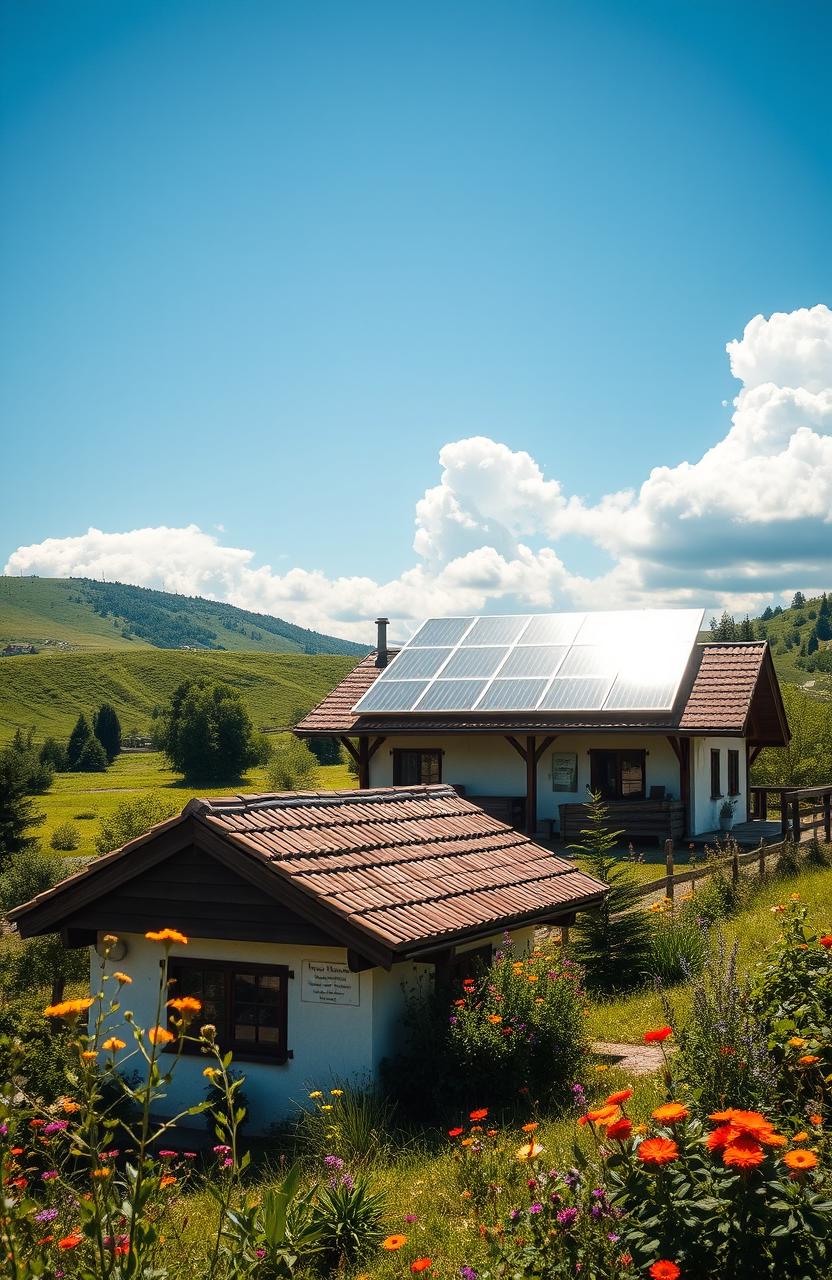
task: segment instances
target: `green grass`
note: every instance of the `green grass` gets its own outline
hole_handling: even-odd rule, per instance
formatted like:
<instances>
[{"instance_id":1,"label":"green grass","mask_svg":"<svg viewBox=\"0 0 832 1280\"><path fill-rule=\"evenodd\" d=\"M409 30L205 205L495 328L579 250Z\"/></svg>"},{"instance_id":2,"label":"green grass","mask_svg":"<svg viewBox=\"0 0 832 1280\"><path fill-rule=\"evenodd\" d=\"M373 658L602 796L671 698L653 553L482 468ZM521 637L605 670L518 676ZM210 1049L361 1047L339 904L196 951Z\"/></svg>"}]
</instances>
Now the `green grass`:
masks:
<instances>
[{"instance_id":1,"label":"green grass","mask_svg":"<svg viewBox=\"0 0 832 1280\"><path fill-rule=\"evenodd\" d=\"M206 788L194 788L182 782L180 777L168 769L162 754L141 752L121 754L105 774L79 773L57 774L49 793L35 797L35 807L46 816L46 820L36 831L43 843L48 844L55 827L68 821L76 826L81 836L81 845L70 856L89 856L95 853L94 842L100 819L109 817L121 801L152 793L169 802L174 812L183 808L191 797L195 795L262 792L270 789L265 768L252 769L240 782ZM318 783L321 789L345 789L356 785L344 764L321 767ZM81 813L95 814L94 818L78 819Z\"/></svg>"},{"instance_id":2,"label":"green grass","mask_svg":"<svg viewBox=\"0 0 832 1280\"><path fill-rule=\"evenodd\" d=\"M807 871L792 879L771 879L760 888L749 905L724 924L723 929L729 945L739 942L739 967L746 972L759 960L764 949L777 938L779 930L778 916L771 912L771 907L787 900L791 892L799 893L801 901L810 908L810 922L824 932L829 929L832 916L832 870ZM664 1023L661 999L655 990L643 990L613 1000L592 1002L588 1022L589 1035L594 1039L637 1043L641 1041L644 1031ZM669 990L670 1002L683 1016L689 1006L690 989L683 984Z\"/></svg>"},{"instance_id":3,"label":"green grass","mask_svg":"<svg viewBox=\"0 0 832 1280\"><path fill-rule=\"evenodd\" d=\"M257 728L286 726L296 709L309 709L355 666L355 658L337 655L266 654L221 652L188 652L144 648L129 652L107 652L24 656L0 659L0 741L9 738L16 727L34 727L37 739L50 735L67 738L80 712L90 713L104 701L113 704L125 731L149 732L154 707L165 703L182 680L203 676L226 682L240 692Z\"/></svg>"}]
</instances>

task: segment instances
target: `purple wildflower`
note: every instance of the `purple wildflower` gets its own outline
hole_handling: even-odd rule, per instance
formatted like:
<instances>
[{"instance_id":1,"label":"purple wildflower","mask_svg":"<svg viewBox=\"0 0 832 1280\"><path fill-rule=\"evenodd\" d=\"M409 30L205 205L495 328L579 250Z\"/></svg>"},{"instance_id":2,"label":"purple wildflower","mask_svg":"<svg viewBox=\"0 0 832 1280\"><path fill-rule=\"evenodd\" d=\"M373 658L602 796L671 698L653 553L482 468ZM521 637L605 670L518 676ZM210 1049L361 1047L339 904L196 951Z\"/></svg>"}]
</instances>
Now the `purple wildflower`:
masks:
<instances>
[{"instance_id":1,"label":"purple wildflower","mask_svg":"<svg viewBox=\"0 0 832 1280\"><path fill-rule=\"evenodd\" d=\"M596 1220L601 1216L603 1211L602 1206L597 1203L592 1205L590 1210L592 1218Z\"/></svg>"},{"instance_id":2,"label":"purple wildflower","mask_svg":"<svg viewBox=\"0 0 832 1280\"><path fill-rule=\"evenodd\" d=\"M65 1130L68 1128L69 1122L65 1120L57 1120L46 1125L43 1130L44 1135L51 1135Z\"/></svg>"},{"instance_id":3,"label":"purple wildflower","mask_svg":"<svg viewBox=\"0 0 832 1280\"><path fill-rule=\"evenodd\" d=\"M222 1161L222 1167L227 1168L233 1166L233 1160L231 1156L226 1156Z\"/></svg>"},{"instance_id":4,"label":"purple wildflower","mask_svg":"<svg viewBox=\"0 0 832 1280\"><path fill-rule=\"evenodd\" d=\"M417 1220L417 1215L410 1213L405 1215L404 1216L404 1222L408 1224L414 1224Z\"/></svg>"},{"instance_id":5,"label":"purple wildflower","mask_svg":"<svg viewBox=\"0 0 832 1280\"><path fill-rule=\"evenodd\" d=\"M217 1144L212 1149L214 1154L219 1155L227 1155L231 1150L230 1146L223 1144Z\"/></svg>"},{"instance_id":6,"label":"purple wildflower","mask_svg":"<svg viewBox=\"0 0 832 1280\"><path fill-rule=\"evenodd\" d=\"M460 1271L461 1280L477 1280L478 1274L476 1270L468 1266L463 1266Z\"/></svg>"},{"instance_id":7,"label":"purple wildflower","mask_svg":"<svg viewBox=\"0 0 832 1280\"><path fill-rule=\"evenodd\" d=\"M346 1173L341 1176L341 1186L345 1188L348 1191L353 1191L355 1187L354 1181L350 1174Z\"/></svg>"},{"instance_id":8,"label":"purple wildflower","mask_svg":"<svg viewBox=\"0 0 832 1280\"><path fill-rule=\"evenodd\" d=\"M530 1206L529 1210L530 1214L538 1214L542 1212L543 1206L539 1203L535 1203Z\"/></svg>"},{"instance_id":9,"label":"purple wildflower","mask_svg":"<svg viewBox=\"0 0 832 1280\"><path fill-rule=\"evenodd\" d=\"M520 1211L517 1209L512 1209L509 1213L509 1218L511 1222L516 1222L520 1216Z\"/></svg>"},{"instance_id":10,"label":"purple wildflower","mask_svg":"<svg viewBox=\"0 0 832 1280\"><path fill-rule=\"evenodd\" d=\"M618 1242L621 1238L620 1234L615 1232L609 1232L607 1237L610 1242L614 1244Z\"/></svg>"},{"instance_id":11,"label":"purple wildflower","mask_svg":"<svg viewBox=\"0 0 832 1280\"><path fill-rule=\"evenodd\" d=\"M58 1209L54 1208L47 1208L34 1215L34 1221L40 1223L45 1223L52 1222L58 1215Z\"/></svg>"},{"instance_id":12,"label":"purple wildflower","mask_svg":"<svg viewBox=\"0 0 832 1280\"><path fill-rule=\"evenodd\" d=\"M568 1207L558 1212L556 1216L558 1224L565 1228L574 1224L578 1216L578 1209L575 1207Z\"/></svg>"},{"instance_id":13,"label":"purple wildflower","mask_svg":"<svg viewBox=\"0 0 832 1280\"><path fill-rule=\"evenodd\" d=\"M339 1156L332 1154L324 1156L324 1164L329 1168L339 1171L344 1167L344 1161Z\"/></svg>"},{"instance_id":14,"label":"purple wildflower","mask_svg":"<svg viewBox=\"0 0 832 1280\"><path fill-rule=\"evenodd\" d=\"M50 1170L42 1173L40 1178L44 1181L49 1181L54 1179L58 1177L58 1170Z\"/></svg>"},{"instance_id":15,"label":"purple wildflower","mask_svg":"<svg viewBox=\"0 0 832 1280\"><path fill-rule=\"evenodd\" d=\"M6 1123L0 1123L0 1137L4 1138L8 1136L8 1127Z\"/></svg>"}]
</instances>

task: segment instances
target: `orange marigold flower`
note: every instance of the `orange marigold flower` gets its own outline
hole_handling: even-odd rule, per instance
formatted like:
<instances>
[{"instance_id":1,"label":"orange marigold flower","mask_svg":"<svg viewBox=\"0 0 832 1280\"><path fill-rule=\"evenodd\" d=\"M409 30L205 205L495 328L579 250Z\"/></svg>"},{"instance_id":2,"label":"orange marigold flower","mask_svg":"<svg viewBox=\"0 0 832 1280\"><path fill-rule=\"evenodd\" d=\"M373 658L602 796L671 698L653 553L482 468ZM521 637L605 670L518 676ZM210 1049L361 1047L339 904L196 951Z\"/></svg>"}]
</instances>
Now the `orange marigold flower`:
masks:
<instances>
[{"instance_id":1,"label":"orange marigold flower","mask_svg":"<svg viewBox=\"0 0 832 1280\"><path fill-rule=\"evenodd\" d=\"M454 1001L454 1006L459 1008L460 1007L465 1007L466 1001L460 998Z\"/></svg>"},{"instance_id":2,"label":"orange marigold flower","mask_svg":"<svg viewBox=\"0 0 832 1280\"><path fill-rule=\"evenodd\" d=\"M113 1171L112 1167L106 1166L105 1166L92 1170L91 1176L95 1178L105 1179L111 1176Z\"/></svg>"},{"instance_id":3,"label":"orange marigold flower","mask_svg":"<svg viewBox=\"0 0 832 1280\"><path fill-rule=\"evenodd\" d=\"M664 1027L646 1032L643 1037L644 1043L662 1042L672 1035L672 1029L669 1025Z\"/></svg>"},{"instance_id":4,"label":"orange marigold flower","mask_svg":"<svg viewBox=\"0 0 832 1280\"><path fill-rule=\"evenodd\" d=\"M502 1022L502 1016L497 1014L488 1014L488 1020L491 1024L496 1025Z\"/></svg>"},{"instance_id":5,"label":"orange marigold flower","mask_svg":"<svg viewBox=\"0 0 832 1280\"><path fill-rule=\"evenodd\" d=\"M145 936L147 940L165 943L177 943L183 945L188 944L188 938L178 930L170 928L165 928L161 930L146 932Z\"/></svg>"},{"instance_id":6,"label":"orange marigold flower","mask_svg":"<svg viewBox=\"0 0 832 1280\"><path fill-rule=\"evenodd\" d=\"M599 1108L591 1109L586 1113L589 1120L595 1123L604 1123L618 1118L619 1108L616 1104L605 1104Z\"/></svg>"},{"instance_id":7,"label":"orange marigold flower","mask_svg":"<svg viewBox=\"0 0 832 1280\"><path fill-rule=\"evenodd\" d=\"M644 1164L658 1166L673 1162L678 1158L679 1152L678 1147L675 1141L661 1137L644 1139L639 1145L636 1152L638 1157Z\"/></svg>"},{"instance_id":8,"label":"orange marigold flower","mask_svg":"<svg viewBox=\"0 0 832 1280\"><path fill-rule=\"evenodd\" d=\"M200 1013L202 1009L202 1003L199 999L189 996L173 998L167 1002L169 1007L182 1015L186 1019Z\"/></svg>"},{"instance_id":9,"label":"orange marigold flower","mask_svg":"<svg viewBox=\"0 0 832 1280\"><path fill-rule=\"evenodd\" d=\"M765 1158L765 1154L759 1142L753 1137L746 1133L741 1133L735 1140L727 1145L723 1151L723 1163L727 1166L742 1169L750 1169L759 1166Z\"/></svg>"},{"instance_id":10,"label":"orange marigold flower","mask_svg":"<svg viewBox=\"0 0 832 1280\"><path fill-rule=\"evenodd\" d=\"M170 1174L165 1174L160 1180L160 1188L163 1189L175 1184L177 1181L177 1176Z\"/></svg>"},{"instance_id":11,"label":"orange marigold flower","mask_svg":"<svg viewBox=\"0 0 832 1280\"><path fill-rule=\"evenodd\" d=\"M803 1055L798 1058L798 1063L801 1065L808 1066L813 1065L819 1061L819 1055L806 1054L808 1055Z\"/></svg>"},{"instance_id":12,"label":"orange marigold flower","mask_svg":"<svg viewBox=\"0 0 832 1280\"><path fill-rule=\"evenodd\" d=\"M633 1126L629 1118L622 1117L607 1126L606 1131L606 1137L609 1139L616 1139L620 1141L626 1141L632 1136Z\"/></svg>"},{"instance_id":13,"label":"orange marigold flower","mask_svg":"<svg viewBox=\"0 0 832 1280\"><path fill-rule=\"evenodd\" d=\"M820 1127L822 1124L822 1116L818 1114L810 1114L809 1119L811 1124L816 1127Z\"/></svg>"},{"instance_id":14,"label":"orange marigold flower","mask_svg":"<svg viewBox=\"0 0 832 1280\"><path fill-rule=\"evenodd\" d=\"M783 1157L783 1161L792 1171L799 1172L807 1171L816 1167L818 1163L818 1159L816 1155L813 1151L802 1148L799 1148L785 1153Z\"/></svg>"},{"instance_id":15,"label":"orange marigold flower","mask_svg":"<svg viewBox=\"0 0 832 1280\"><path fill-rule=\"evenodd\" d=\"M805 1131L801 1131L793 1136L792 1141L793 1143L798 1144L807 1142L809 1137L808 1133Z\"/></svg>"},{"instance_id":16,"label":"orange marigold flower","mask_svg":"<svg viewBox=\"0 0 832 1280\"><path fill-rule=\"evenodd\" d=\"M470 1137L465 1137L467 1138L462 1139L460 1145L464 1147L472 1146L474 1139Z\"/></svg>"},{"instance_id":17,"label":"orange marigold flower","mask_svg":"<svg viewBox=\"0 0 832 1280\"><path fill-rule=\"evenodd\" d=\"M529 1161L536 1158L543 1152L543 1146L533 1140L519 1147L516 1153L516 1158L520 1161Z\"/></svg>"},{"instance_id":18,"label":"orange marigold flower","mask_svg":"<svg viewBox=\"0 0 832 1280\"><path fill-rule=\"evenodd\" d=\"M532 1121L527 1123L522 1126L522 1131L526 1133L533 1133L539 1126L539 1122Z\"/></svg>"},{"instance_id":19,"label":"orange marigold flower","mask_svg":"<svg viewBox=\"0 0 832 1280\"><path fill-rule=\"evenodd\" d=\"M80 1110L80 1103L65 1097L59 1100L62 1110L67 1114L72 1114Z\"/></svg>"},{"instance_id":20,"label":"orange marigold flower","mask_svg":"<svg viewBox=\"0 0 832 1280\"><path fill-rule=\"evenodd\" d=\"M674 1262L667 1260L659 1260L651 1265L649 1269L649 1275L655 1280L677 1280L681 1274L680 1269Z\"/></svg>"},{"instance_id":21,"label":"orange marigold flower","mask_svg":"<svg viewBox=\"0 0 832 1280\"><path fill-rule=\"evenodd\" d=\"M410 1265L410 1271L414 1273L422 1272L428 1269L432 1266L432 1262L430 1258L417 1258Z\"/></svg>"},{"instance_id":22,"label":"orange marigold flower","mask_svg":"<svg viewBox=\"0 0 832 1280\"><path fill-rule=\"evenodd\" d=\"M688 1118L689 1113L686 1107L676 1101L661 1105L652 1112L652 1118L661 1123L670 1124L678 1123Z\"/></svg>"},{"instance_id":23,"label":"orange marigold flower","mask_svg":"<svg viewBox=\"0 0 832 1280\"><path fill-rule=\"evenodd\" d=\"M619 1105L632 1097L633 1089L624 1089L609 1095L605 1101L606 1105Z\"/></svg>"},{"instance_id":24,"label":"orange marigold flower","mask_svg":"<svg viewBox=\"0 0 832 1280\"><path fill-rule=\"evenodd\" d=\"M394 1234L389 1236L381 1243L381 1247L387 1251L396 1251L402 1248L407 1242L407 1236Z\"/></svg>"},{"instance_id":25,"label":"orange marigold flower","mask_svg":"<svg viewBox=\"0 0 832 1280\"><path fill-rule=\"evenodd\" d=\"M125 1042L117 1037L113 1036L103 1042L103 1048L107 1051L112 1052L116 1052L126 1047Z\"/></svg>"},{"instance_id":26,"label":"orange marigold flower","mask_svg":"<svg viewBox=\"0 0 832 1280\"><path fill-rule=\"evenodd\" d=\"M148 1037L152 1044L167 1044L173 1041L175 1037L171 1031L164 1027L160 1026L156 1026L148 1031Z\"/></svg>"},{"instance_id":27,"label":"orange marigold flower","mask_svg":"<svg viewBox=\"0 0 832 1280\"><path fill-rule=\"evenodd\" d=\"M723 1124L711 1132L705 1140L705 1144L708 1148L712 1152L724 1149L730 1143L736 1140L740 1136L741 1131L729 1124Z\"/></svg>"},{"instance_id":28,"label":"orange marigold flower","mask_svg":"<svg viewBox=\"0 0 832 1280\"><path fill-rule=\"evenodd\" d=\"M469 1117L471 1121L479 1121L485 1119L488 1115L488 1108L480 1108L470 1112Z\"/></svg>"},{"instance_id":29,"label":"orange marigold flower","mask_svg":"<svg viewBox=\"0 0 832 1280\"><path fill-rule=\"evenodd\" d=\"M133 980L131 976L121 971L115 971L112 976L118 981L120 985L127 985L131 984Z\"/></svg>"},{"instance_id":30,"label":"orange marigold flower","mask_svg":"<svg viewBox=\"0 0 832 1280\"><path fill-rule=\"evenodd\" d=\"M58 1248L62 1250L68 1250L73 1249L82 1243L83 1238L81 1234L77 1232L73 1232L58 1241Z\"/></svg>"},{"instance_id":31,"label":"orange marigold flower","mask_svg":"<svg viewBox=\"0 0 832 1280\"><path fill-rule=\"evenodd\" d=\"M805 1038L797 1036L793 1036L788 1039L787 1043L792 1047L804 1047L807 1042Z\"/></svg>"},{"instance_id":32,"label":"orange marigold flower","mask_svg":"<svg viewBox=\"0 0 832 1280\"><path fill-rule=\"evenodd\" d=\"M94 1061L97 1057L97 1051L91 1050L85 1050L81 1052L81 1058L87 1061Z\"/></svg>"},{"instance_id":33,"label":"orange marigold flower","mask_svg":"<svg viewBox=\"0 0 832 1280\"><path fill-rule=\"evenodd\" d=\"M49 1006L43 1010L44 1016L70 1019L78 1016L90 1008L93 1003L93 998L83 998L66 1000Z\"/></svg>"}]
</instances>

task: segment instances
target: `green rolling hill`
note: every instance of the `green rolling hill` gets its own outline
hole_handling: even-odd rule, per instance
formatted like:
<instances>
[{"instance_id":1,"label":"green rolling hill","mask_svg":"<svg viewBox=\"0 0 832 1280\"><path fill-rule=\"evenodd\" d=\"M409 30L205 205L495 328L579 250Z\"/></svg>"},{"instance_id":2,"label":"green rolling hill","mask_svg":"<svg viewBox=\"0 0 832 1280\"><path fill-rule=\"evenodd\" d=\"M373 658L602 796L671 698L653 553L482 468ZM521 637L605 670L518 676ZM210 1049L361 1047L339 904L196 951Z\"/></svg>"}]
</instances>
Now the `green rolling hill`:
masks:
<instances>
[{"instance_id":1,"label":"green rolling hill","mask_svg":"<svg viewBox=\"0 0 832 1280\"><path fill-rule=\"evenodd\" d=\"M34 644L41 653L102 650L134 651L141 648L227 650L257 653L337 654L359 657L369 652L367 646L301 628L276 617L250 612L225 603L115 583L105 583L87 579L14 578L0 576L0 650L10 643Z\"/></svg>"}]
</instances>

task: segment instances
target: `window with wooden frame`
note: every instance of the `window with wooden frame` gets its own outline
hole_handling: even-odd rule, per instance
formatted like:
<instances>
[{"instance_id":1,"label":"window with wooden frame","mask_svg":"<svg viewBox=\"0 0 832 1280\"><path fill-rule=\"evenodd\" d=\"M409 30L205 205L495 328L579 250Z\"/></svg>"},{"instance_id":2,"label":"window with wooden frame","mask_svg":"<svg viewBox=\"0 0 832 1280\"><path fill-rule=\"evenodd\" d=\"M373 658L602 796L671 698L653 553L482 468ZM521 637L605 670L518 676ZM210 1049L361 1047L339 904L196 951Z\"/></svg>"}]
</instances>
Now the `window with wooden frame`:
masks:
<instances>
[{"instance_id":1,"label":"window with wooden frame","mask_svg":"<svg viewBox=\"0 0 832 1280\"><path fill-rule=\"evenodd\" d=\"M217 1029L217 1041L223 1051L232 1050L237 1057L264 1059L277 1063L286 1062L289 1056L287 1045L287 991L290 974L288 967L174 957L169 960L169 978L175 980L170 989L171 998L178 996L195 996L203 1003L198 1025L213 1024Z\"/></svg>"},{"instance_id":2,"label":"window with wooden frame","mask_svg":"<svg viewBox=\"0 0 832 1280\"><path fill-rule=\"evenodd\" d=\"M740 792L739 771L739 751L735 749L729 749L727 755L728 791L729 796L734 797L738 796Z\"/></svg>"},{"instance_id":3,"label":"window with wooden frame","mask_svg":"<svg viewBox=\"0 0 832 1280\"><path fill-rule=\"evenodd\" d=\"M394 749L392 753L393 757L393 785L422 785L436 784L442 782L442 751L438 749Z\"/></svg>"},{"instance_id":4,"label":"window with wooden frame","mask_svg":"<svg viewBox=\"0 0 832 1280\"><path fill-rule=\"evenodd\" d=\"M721 782L721 753L719 749L711 749L710 754L711 798L713 800L722 798Z\"/></svg>"},{"instance_id":5,"label":"window with wooden frame","mask_svg":"<svg viewBox=\"0 0 832 1280\"><path fill-rule=\"evenodd\" d=\"M645 798L645 772L646 750L605 750L591 749L590 753L591 791L600 793L604 800L640 800Z\"/></svg>"}]
</instances>

